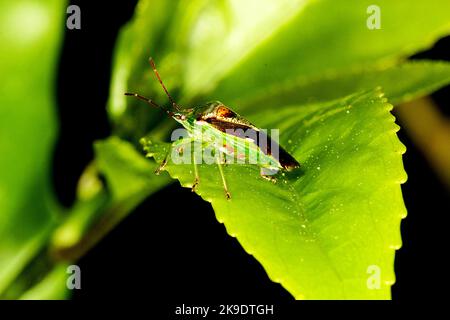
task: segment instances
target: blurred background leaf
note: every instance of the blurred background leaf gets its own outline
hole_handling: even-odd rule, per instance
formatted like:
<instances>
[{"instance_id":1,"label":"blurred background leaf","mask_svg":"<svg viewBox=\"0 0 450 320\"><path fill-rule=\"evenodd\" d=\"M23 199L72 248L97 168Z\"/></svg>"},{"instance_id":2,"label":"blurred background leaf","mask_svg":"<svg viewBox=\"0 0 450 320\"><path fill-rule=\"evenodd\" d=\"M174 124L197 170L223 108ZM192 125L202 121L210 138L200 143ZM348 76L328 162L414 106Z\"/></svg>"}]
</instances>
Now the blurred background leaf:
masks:
<instances>
[{"instance_id":1,"label":"blurred background leaf","mask_svg":"<svg viewBox=\"0 0 450 320\"><path fill-rule=\"evenodd\" d=\"M141 92L164 104L167 100L155 79L146 59L152 55L173 96L184 105L192 105L211 98L220 99L239 111L245 107L262 109L266 107L265 98L275 100L288 92L293 99L312 101L340 97L361 89L368 90L380 85L387 86L384 91L395 94L393 102L402 102L435 90L448 83L448 63L427 63L401 66L407 57L430 46L440 37L450 32L450 3L444 0L403 2L399 1L382 1L377 3L381 11L381 30L369 30L366 25L369 15L367 11L370 1L347 1L337 6L331 0L311 1L209 1L151 1L141 0L138 5L135 16L120 34L116 50L109 104L109 111L116 124L116 133L126 138L133 137L135 142L151 128L162 127L163 115L123 96L122 92L132 90ZM393 78L403 78L394 82Z\"/></svg>"},{"instance_id":2,"label":"blurred background leaf","mask_svg":"<svg viewBox=\"0 0 450 320\"><path fill-rule=\"evenodd\" d=\"M0 76L2 84L0 88L0 148L2 156L0 163L0 295L46 243L49 233L57 220L59 211L53 196L50 181L52 150L57 131L55 112L55 73L63 28L63 18L65 11L65 1L54 0L38 1L0 1L0 42L2 46L0 53Z\"/></svg>"},{"instance_id":3,"label":"blurred background leaf","mask_svg":"<svg viewBox=\"0 0 450 320\"><path fill-rule=\"evenodd\" d=\"M156 164L147 160L128 142L115 137L111 137L106 140L96 142L95 147L96 160L95 169L83 173L94 179L101 173L108 182L108 188L101 187L86 200L79 197L68 217L54 232L50 250L57 259L64 261L76 261L95 245L138 205L148 196L170 183L169 177L154 178L154 172L156 168ZM80 186L80 191L87 187Z\"/></svg>"},{"instance_id":4,"label":"blurred background leaf","mask_svg":"<svg viewBox=\"0 0 450 320\"><path fill-rule=\"evenodd\" d=\"M270 88L255 92L253 97L248 96L235 102L243 109L261 105L265 109L277 108L281 104L297 103L297 104L331 100L339 98L344 94L350 94L358 91L381 86L392 104L396 104L412 100L441 88L450 82L450 63L430 61L411 61L387 67L374 66L333 73L328 73L315 78L299 76L298 79L273 84Z\"/></svg>"},{"instance_id":5,"label":"blurred background leaf","mask_svg":"<svg viewBox=\"0 0 450 320\"><path fill-rule=\"evenodd\" d=\"M406 2L398 1L379 1L375 4L380 8L381 22L381 29L370 30L366 25L368 15L366 10L374 2L356 0L346 1L337 5L331 0L309 1L307 6L293 19L288 21L267 41L262 43L252 53L244 58L218 85L213 94L229 99L240 98L256 90L260 91L274 83L286 82L291 78L324 76L338 72L346 72L375 65L386 67L400 62L409 56L432 45L435 40L450 32L450 2L443 0L424 2L419 0ZM402 82L408 85L408 78L404 78ZM238 81L240 86L234 85Z\"/></svg>"},{"instance_id":6,"label":"blurred background leaf","mask_svg":"<svg viewBox=\"0 0 450 320\"><path fill-rule=\"evenodd\" d=\"M66 273L68 264L61 263L54 268L38 283L30 289L25 292L20 298L22 300L44 300L65 299L70 297L69 291L67 290L66 283L68 274Z\"/></svg>"}]
</instances>

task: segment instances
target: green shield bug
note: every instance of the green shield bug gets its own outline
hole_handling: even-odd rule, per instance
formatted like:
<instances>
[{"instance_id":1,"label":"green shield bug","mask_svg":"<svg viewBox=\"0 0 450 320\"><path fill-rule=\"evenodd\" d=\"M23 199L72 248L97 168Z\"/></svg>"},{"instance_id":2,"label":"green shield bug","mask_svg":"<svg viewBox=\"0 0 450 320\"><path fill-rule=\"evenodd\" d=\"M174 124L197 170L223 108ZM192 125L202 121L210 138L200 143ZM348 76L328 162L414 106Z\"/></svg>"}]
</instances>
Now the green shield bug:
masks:
<instances>
[{"instance_id":1,"label":"green shield bug","mask_svg":"<svg viewBox=\"0 0 450 320\"><path fill-rule=\"evenodd\" d=\"M167 90L156 68L154 61L150 57L149 61L156 76L173 108L168 109L161 107L152 100L136 93L124 93L128 96L133 96L146 102L151 106L162 109L171 117L182 125L187 132L187 136L172 143L172 148L180 149L184 146L201 140L201 145L207 147L213 147L216 151L214 155L215 162L218 166L227 200L231 198L227 185L222 166L229 157L240 158L248 156L259 159L256 163L260 168L260 175L268 180L276 181L273 175L279 171L291 171L300 167L299 163L273 139L264 130L260 129L222 103L217 101L193 108L182 109L174 100ZM200 182L196 159L193 162L195 178L192 187L193 192ZM163 170L168 160L169 152L156 171L157 175Z\"/></svg>"}]
</instances>

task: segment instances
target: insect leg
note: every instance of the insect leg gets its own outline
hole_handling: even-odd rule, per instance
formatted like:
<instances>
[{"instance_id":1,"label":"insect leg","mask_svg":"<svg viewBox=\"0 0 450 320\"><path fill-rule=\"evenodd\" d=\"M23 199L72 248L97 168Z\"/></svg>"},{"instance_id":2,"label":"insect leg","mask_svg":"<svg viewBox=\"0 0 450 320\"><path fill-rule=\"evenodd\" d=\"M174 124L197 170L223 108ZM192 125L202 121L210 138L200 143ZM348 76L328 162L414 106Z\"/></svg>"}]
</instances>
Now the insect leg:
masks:
<instances>
[{"instance_id":1,"label":"insect leg","mask_svg":"<svg viewBox=\"0 0 450 320\"><path fill-rule=\"evenodd\" d=\"M195 177L194 182L191 189L192 192L195 192L196 189L199 184L199 178L198 169L195 157L195 155L193 152L192 158L194 169Z\"/></svg>"},{"instance_id":2,"label":"insect leg","mask_svg":"<svg viewBox=\"0 0 450 320\"><path fill-rule=\"evenodd\" d=\"M225 178L223 171L222 164L222 153L219 153L219 154L216 159L217 159L217 164L221 175L222 181L224 187L225 193L227 200L231 199L231 195L229 191L228 190L227 184Z\"/></svg>"},{"instance_id":3,"label":"insect leg","mask_svg":"<svg viewBox=\"0 0 450 320\"><path fill-rule=\"evenodd\" d=\"M159 175L164 169L168 162L170 154L172 151L174 147L179 147L185 144L190 143L191 143L192 139L193 138L186 138L175 141L174 143L173 143L170 149L166 154L163 160L156 170L155 169L155 174Z\"/></svg>"},{"instance_id":4,"label":"insect leg","mask_svg":"<svg viewBox=\"0 0 450 320\"><path fill-rule=\"evenodd\" d=\"M166 154L163 160L156 170L155 169L155 174L158 175L162 172L167 164L169 155L171 151L169 150Z\"/></svg>"},{"instance_id":5,"label":"insect leg","mask_svg":"<svg viewBox=\"0 0 450 320\"><path fill-rule=\"evenodd\" d=\"M192 193L193 191L194 193L199 184L199 180L198 167L196 162L195 153L195 147L193 151L191 148L191 160L193 164L194 168L194 170L195 178L191 188ZM192 137L188 137L175 141L172 145L172 147L181 148L185 145L190 144L192 144L196 140Z\"/></svg>"}]
</instances>

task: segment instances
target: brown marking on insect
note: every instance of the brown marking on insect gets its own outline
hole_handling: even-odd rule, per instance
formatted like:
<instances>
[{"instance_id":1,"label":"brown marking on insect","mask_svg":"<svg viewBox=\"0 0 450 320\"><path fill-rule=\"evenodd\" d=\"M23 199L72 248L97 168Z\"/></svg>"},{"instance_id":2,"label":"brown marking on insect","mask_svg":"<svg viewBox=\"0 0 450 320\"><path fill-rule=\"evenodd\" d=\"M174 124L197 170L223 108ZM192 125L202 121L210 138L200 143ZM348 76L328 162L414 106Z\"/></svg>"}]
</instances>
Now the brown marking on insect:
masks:
<instances>
[{"instance_id":1,"label":"brown marking on insect","mask_svg":"<svg viewBox=\"0 0 450 320\"><path fill-rule=\"evenodd\" d=\"M236 114L231 110L230 109L223 105L220 105L216 108L215 112L217 117L222 118L232 118L236 116Z\"/></svg>"},{"instance_id":2,"label":"brown marking on insect","mask_svg":"<svg viewBox=\"0 0 450 320\"><path fill-rule=\"evenodd\" d=\"M229 108L223 104L219 102L215 102L210 104L206 106L206 109L202 109L197 116L197 120L201 120L209 122L210 121L219 121L231 123L240 125L244 125L249 128L255 127L245 119L241 117Z\"/></svg>"},{"instance_id":3,"label":"brown marking on insect","mask_svg":"<svg viewBox=\"0 0 450 320\"><path fill-rule=\"evenodd\" d=\"M240 123L225 121L212 116L205 118L200 119L210 124L220 131L224 132L228 129L232 135L234 135L240 137L238 133L239 133L237 130L235 134L232 133L237 129L240 129L245 130L250 129L254 129L254 128L246 124L240 124Z\"/></svg>"},{"instance_id":4,"label":"brown marking on insect","mask_svg":"<svg viewBox=\"0 0 450 320\"><path fill-rule=\"evenodd\" d=\"M291 171L300 167L300 164L287 152L281 147L280 146L279 153L279 161L281 165L285 170L290 171Z\"/></svg>"},{"instance_id":5,"label":"brown marking on insect","mask_svg":"<svg viewBox=\"0 0 450 320\"><path fill-rule=\"evenodd\" d=\"M258 141L253 141L252 143L256 144L261 150L264 154L271 156L272 154L272 148L278 148L279 152L279 158L278 160L280 164L285 170L290 171L300 167L300 164L285 150L275 141L269 136L264 132L259 130L255 127L250 124L225 121L216 117L211 115L201 119L210 124L217 129L240 138L245 138L245 129L246 130L250 129L253 130L257 133L257 137ZM260 142L265 140L266 142L265 146ZM240 131L235 129L240 129L244 130L244 132Z\"/></svg>"},{"instance_id":6,"label":"brown marking on insect","mask_svg":"<svg viewBox=\"0 0 450 320\"><path fill-rule=\"evenodd\" d=\"M261 151L267 155L272 155L272 148L278 148L279 152L279 157L278 161L279 161L281 166L288 171L291 171L295 169L300 167L300 164L285 150L275 141L269 136L265 133L261 131L258 131L258 141L261 142L264 138L267 142L264 148L260 147Z\"/></svg>"}]
</instances>

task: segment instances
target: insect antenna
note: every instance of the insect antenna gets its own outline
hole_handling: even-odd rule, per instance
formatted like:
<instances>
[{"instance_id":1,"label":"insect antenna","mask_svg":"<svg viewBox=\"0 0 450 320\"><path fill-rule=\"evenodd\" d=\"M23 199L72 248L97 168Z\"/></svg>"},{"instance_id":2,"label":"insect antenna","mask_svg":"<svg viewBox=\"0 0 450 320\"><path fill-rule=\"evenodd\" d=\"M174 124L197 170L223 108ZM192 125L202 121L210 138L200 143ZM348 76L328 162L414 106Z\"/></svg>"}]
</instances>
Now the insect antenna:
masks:
<instances>
[{"instance_id":1,"label":"insect antenna","mask_svg":"<svg viewBox=\"0 0 450 320\"><path fill-rule=\"evenodd\" d=\"M127 96L132 96L137 98L146 102L153 107L159 108L165 111L169 116L173 116L173 112L162 107L157 104L152 100L141 95L136 93L130 93L128 92L124 94Z\"/></svg>"},{"instance_id":2,"label":"insect antenna","mask_svg":"<svg viewBox=\"0 0 450 320\"><path fill-rule=\"evenodd\" d=\"M151 65L154 72L158 80L170 101L172 105L176 110L180 111L180 108L169 93L162 80L158 72L155 64L152 58L150 56L149 61L150 65Z\"/></svg>"}]
</instances>

